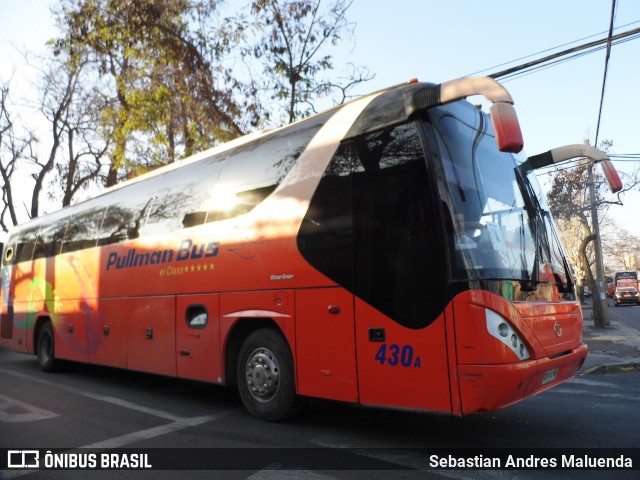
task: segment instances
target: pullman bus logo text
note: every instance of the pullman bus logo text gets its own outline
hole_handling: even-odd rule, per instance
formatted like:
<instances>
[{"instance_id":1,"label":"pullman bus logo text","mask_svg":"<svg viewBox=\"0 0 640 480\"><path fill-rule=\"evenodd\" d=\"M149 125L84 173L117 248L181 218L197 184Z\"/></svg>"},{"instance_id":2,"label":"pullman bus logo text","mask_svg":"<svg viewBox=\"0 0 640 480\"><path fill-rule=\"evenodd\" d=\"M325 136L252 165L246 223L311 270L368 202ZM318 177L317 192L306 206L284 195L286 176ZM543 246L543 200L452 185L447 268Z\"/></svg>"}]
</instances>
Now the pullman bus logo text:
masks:
<instances>
[{"instance_id":1,"label":"pullman bus logo text","mask_svg":"<svg viewBox=\"0 0 640 480\"><path fill-rule=\"evenodd\" d=\"M139 252L135 249L130 249L124 254L119 256L118 252L110 252L106 264L106 270L108 271L113 268L117 270L169 263L176 261L183 261L214 257L218 255L220 242L213 242L196 244L190 239L186 239L181 241L180 245L178 249L169 249Z\"/></svg>"}]
</instances>

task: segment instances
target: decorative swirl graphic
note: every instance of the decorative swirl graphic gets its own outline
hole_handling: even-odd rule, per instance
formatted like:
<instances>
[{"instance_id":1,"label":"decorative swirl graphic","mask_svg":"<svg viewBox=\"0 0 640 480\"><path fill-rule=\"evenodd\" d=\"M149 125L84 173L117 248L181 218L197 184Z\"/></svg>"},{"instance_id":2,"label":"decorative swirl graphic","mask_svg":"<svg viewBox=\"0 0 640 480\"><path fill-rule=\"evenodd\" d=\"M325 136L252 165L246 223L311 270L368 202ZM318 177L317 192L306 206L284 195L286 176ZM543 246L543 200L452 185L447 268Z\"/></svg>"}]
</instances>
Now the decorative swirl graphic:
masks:
<instances>
[{"instance_id":1,"label":"decorative swirl graphic","mask_svg":"<svg viewBox=\"0 0 640 480\"><path fill-rule=\"evenodd\" d=\"M67 330L71 323L68 314L70 304L68 300L63 300L53 285L42 277L35 277L29 284L29 291L27 295L27 314L24 321L19 321L16 315L15 325L19 328L28 329L35 325L36 318L42 311L44 304L54 327L61 340L70 345L73 350L78 353L91 355L99 349L103 341L101 333L104 325L102 314L96 307L97 297L97 289L89 270L79 257L73 255L66 258L67 264L71 269L75 277L66 277L65 290L70 290L80 298L78 315L75 317L76 321L80 318L80 314L84 313L85 330L88 334L81 339L73 335L59 335Z\"/></svg>"}]
</instances>

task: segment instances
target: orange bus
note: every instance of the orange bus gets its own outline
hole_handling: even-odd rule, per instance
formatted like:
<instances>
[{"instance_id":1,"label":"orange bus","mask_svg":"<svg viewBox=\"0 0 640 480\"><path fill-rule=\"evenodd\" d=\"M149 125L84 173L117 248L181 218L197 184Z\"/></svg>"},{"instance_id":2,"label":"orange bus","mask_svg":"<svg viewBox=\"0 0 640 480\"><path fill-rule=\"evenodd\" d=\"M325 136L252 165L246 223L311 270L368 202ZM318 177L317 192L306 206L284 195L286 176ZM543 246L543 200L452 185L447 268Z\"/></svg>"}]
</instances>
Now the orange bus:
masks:
<instances>
[{"instance_id":1,"label":"orange bus","mask_svg":"<svg viewBox=\"0 0 640 480\"><path fill-rule=\"evenodd\" d=\"M235 386L250 414L274 422L295 414L305 396L364 405L464 415L494 410L518 402L575 376L588 352L581 339L583 319L563 250L531 170L537 166L521 156L522 138L510 95L501 85L489 78L466 78L437 85L413 82L386 89L277 130L252 134L124 183L93 198L18 226L10 233L2 254L2 311L0 341L7 348L36 355L41 370L53 371L63 359ZM489 116L463 99L474 94L484 95L492 104Z\"/></svg>"}]
</instances>

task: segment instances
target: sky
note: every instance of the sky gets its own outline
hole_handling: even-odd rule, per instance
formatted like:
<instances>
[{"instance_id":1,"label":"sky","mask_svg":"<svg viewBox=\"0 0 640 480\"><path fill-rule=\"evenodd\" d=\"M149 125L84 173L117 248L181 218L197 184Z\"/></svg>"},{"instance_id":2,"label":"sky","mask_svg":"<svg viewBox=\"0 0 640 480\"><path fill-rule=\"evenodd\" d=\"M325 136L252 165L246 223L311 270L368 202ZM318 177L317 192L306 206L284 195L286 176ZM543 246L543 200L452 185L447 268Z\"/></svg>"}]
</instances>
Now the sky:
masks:
<instances>
[{"instance_id":1,"label":"sky","mask_svg":"<svg viewBox=\"0 0 640 480\"><path fill-rule=\"evenodd\" d=\"M605 37L609 27L611 12L611 0L482 0L354 0L346 16L355 26L353 41L334 52L334 64L337 74L348 63L365 66L375 75L374 79L359 87L357 93L364 94L417 77L422 81L438 83L479 72L486 75L507 67L498 65L537 53L535 56L508 64L513 66L553 52L538 53L561 45L563 49ZM583 142L587 137L593 142L597 125L605 61L605 49L504 83L513 98L524 136L527 155L541 153L558 146ZM640 39L613 46L610 57L600 128L599 140L612 139L611 154L640 154L639 120L640 96L636 90L640 76ZM17 50L44 51L44 43L56 34L49 8L51 0L0 0L0 78L6 80L13 75L12 88L27 92L35 74ZM623 196L624 206L611 206L606 216L635 235L640 236L639 194ZM640 0L617 0L614 28L617 34L640 26ZM620 171L632 171L639 163L618 160L615 165ZM228 5L244 3L236 0L227 0Z\"/></svg>"}]
</instances>

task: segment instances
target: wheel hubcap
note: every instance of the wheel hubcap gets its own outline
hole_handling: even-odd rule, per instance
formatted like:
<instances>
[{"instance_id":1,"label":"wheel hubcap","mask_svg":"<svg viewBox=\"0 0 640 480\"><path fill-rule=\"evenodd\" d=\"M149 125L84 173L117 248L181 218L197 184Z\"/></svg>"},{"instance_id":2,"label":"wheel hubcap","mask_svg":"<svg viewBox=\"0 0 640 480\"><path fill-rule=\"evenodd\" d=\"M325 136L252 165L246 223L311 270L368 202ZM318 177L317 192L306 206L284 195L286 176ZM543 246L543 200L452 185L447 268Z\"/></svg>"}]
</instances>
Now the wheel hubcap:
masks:
<instances>
[{"instance_id":1,"label":"wheel hubcap","mask_svg":"<svg viewBox=\"0 0 640 480\"><path fill-rule=\"evenodd\" d=\"M269 350L265 348L258 348L252 352L246 366L246 382L248 390L255 399L263 403L271 400L277 394L279 387L279 366L275 355Z\"/></svg>"}]
</instances>

